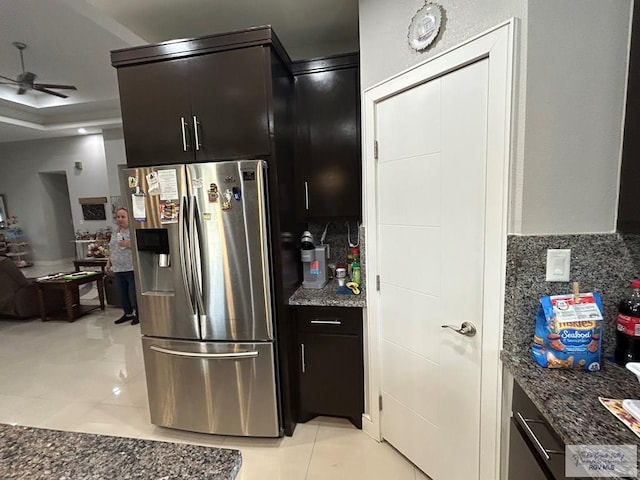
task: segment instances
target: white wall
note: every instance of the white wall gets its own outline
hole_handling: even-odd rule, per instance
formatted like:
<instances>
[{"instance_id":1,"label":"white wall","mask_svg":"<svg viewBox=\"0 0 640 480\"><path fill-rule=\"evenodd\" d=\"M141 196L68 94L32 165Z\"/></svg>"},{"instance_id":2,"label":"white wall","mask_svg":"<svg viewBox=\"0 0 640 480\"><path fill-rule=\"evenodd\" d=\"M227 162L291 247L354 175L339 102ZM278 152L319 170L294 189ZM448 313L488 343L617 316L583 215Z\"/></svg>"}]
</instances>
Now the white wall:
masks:
<instances>
[{"instance_id":1,"label":"white wall","mask_svg":"<svg viewBox=\"0 0 640 480\"><path fill-rule=\"evenodd\" d=\"M526 19L527 0L439 0L435 2L443 7L445 14L444 23L436 43L423 52L417 52L410 48L407 41L408 26L415 13L425 4L424 0L359 0L359 11L361 67L362 88L365 89L381 81L452 47L471 37L513 17Z\"/></svg>"},{"instance_id":2,"label":"white wall","mask_svg":"<svg viewBox=\"0 0 640 480\"><path fill-rule=\"evenodd\" d=\"M547 1L510 0L438 0L446 13L444 28L433 47L422 53L413 52L407 43L407 29L412 16L423 4L423 0L360 0L361 67L362 85L364 89L444 51L477 34L512 17L518 20L515 60L513 131L510 173L509 233L544 234L610 232L615 228L623 107L625 100L624 90L631 0L569 0Z\"/></svg>"},{"instance_id":3,"label":"white wall","mask_svg":"<svg viewBox=\"0 0 640 480\"><path fill-rule=\"evenodd\" d=\"M66 173L39 173L40 181L43 187L41 208L44 222L44 227L47 232L47 242L38 247L38 258L43 259L73 259L76 251L75 246L70 240L74 238L74 228Z\"/></svg>"},{"instance_id":4,"label":"white wall","mask_svg":"<svg viewBox=\"0 0 640 480\"><path fill-rule=\"evenodd\" d=\"M109 188L110 196L122 196L120 188L118 169L118 165L126 165L126 158L123 133L122 128L107 130L103 131L104 146L106 159L107 177Z\"/></svg>"},{"instance_id":5,"label":"white wall","mask_svg":"<svg viewBox=\"0 0 640 480\"><path fill-rule=\"evenodd\" d=\"M526 234L585 233L614 232L616 227L618 181L622 136L631 7L631 0L556 0L552 2L530 1L528 13L528 34L526 116L521 232Z\"/></svg>"},{"instance_id":6,"label":"white wall","mask_svg":"<svg viewBox=\"0 0 640 480\"><path fill-rule=\"evenodd\" d=\"M0 192L5 194L9 208L9 214L17 216L32 247L35 260L56 260L48 257L51 250L46 244L51 241L55 241L55 236L50 234L47 228L49 218L45 218L45 204L49 201L38 172L65 172L68 183L74 229L93 231L112 224L111 219L104 221L84 221L78 199L82 197L93 197L110 196L102 135L82 136L0 144ZM73 165L77 161L83 162L83 170L76 170Z\"/></svg>"}]
</instances>

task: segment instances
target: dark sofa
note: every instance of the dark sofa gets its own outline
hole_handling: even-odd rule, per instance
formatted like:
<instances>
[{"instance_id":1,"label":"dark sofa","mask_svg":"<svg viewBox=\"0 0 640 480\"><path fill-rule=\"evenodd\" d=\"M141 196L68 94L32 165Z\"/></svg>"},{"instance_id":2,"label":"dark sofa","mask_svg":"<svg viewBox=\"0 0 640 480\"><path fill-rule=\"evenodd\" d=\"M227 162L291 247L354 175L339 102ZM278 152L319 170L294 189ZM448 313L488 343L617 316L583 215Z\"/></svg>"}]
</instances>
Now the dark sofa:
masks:
<instances>
[{"instance_id":1,"label":"dark sofa","mask_svg":"<svg viewBox=\"0 0 640 480\"><path fill-rule=\"evenodd\" d=\"M35 317L40 315L38 294L35 279L26 278L22 272L9 257L0 257L0 318L14 318L23 319ZM65 308L63 292L54 290L44 292L45 308L47 313L52 313L61 310Z\"/></svg>"}]
</instances>

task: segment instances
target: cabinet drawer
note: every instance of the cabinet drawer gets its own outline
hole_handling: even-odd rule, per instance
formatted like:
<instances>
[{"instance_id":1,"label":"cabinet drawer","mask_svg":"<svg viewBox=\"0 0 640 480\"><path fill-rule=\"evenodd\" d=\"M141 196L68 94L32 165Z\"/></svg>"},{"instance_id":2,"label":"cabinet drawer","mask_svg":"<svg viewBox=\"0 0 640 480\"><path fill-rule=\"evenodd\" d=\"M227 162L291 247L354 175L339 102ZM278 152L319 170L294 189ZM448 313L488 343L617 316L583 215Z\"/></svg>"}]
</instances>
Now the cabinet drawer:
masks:
<instances>
[{"instance_id":1,"label":"cabinet drawer","mask_svg":"<svg viewBox=\"0 0 640 480\"><path fill-rule=\"evenodd\" d=\"M514 381L512 408L512 419L516 428L512 430L512 434L520 433L525 442L529 447L531 453L543 467L549 471L555 480L564 480L565 456L564 452L565 448L564 444L527 395L518 384ZM521 478L521 474L517 469L517 465L510 465L510 478ZM512 446L516 438L511 438Z\"/></svg>"},{"instance_id":2,"label":"cabinet drawer","mask_svg":"<svg viewBox=\"0 0 640 480\"><path fill-rule=\"evenodd\" d=\"M347 335L362 335L362 309L351 307L326 307L306 306L296 308L296 312L297 332L338 334Z\"/></svg>"}]
</instances>

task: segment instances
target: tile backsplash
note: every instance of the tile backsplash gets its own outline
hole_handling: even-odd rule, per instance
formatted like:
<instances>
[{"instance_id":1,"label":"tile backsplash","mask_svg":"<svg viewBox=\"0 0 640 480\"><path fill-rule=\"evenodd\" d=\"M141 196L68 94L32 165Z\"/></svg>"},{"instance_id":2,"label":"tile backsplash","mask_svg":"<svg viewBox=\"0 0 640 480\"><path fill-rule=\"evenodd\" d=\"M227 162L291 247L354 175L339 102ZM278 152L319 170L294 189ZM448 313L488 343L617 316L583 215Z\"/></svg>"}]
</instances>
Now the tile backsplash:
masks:
<instances>
[{"instance_id":1,"label":"tile backsplash","mask_svg":"<svg viewBox=\"0 0 640 480\"><path fill-rule=\"evenodd\" d=\"M329 264L334 266L338 263L346 263L349 249L349 239L352 244L357 244L360 250L361 270L362 281L364 282L365 268L365 262L364 227L360 223L352 220L348 222L348 228L346 220L328 221L327 234L324 242L330 246L329 259ZM312 234L317 245L319 245L321 237L327 223L314 223L310 222L307 227Z\"/></svg>"},{"instance_id":2,"label":"tile backsplash","mask_svg":"<svg viewBox=\"0 0 640 480\"><path fill-rule=\"evenodd\" d=\"M605 323L603 330L603 355L607 357L612 355L615 347L615 327L618 303L628 290L630 280L639 276L640 242L640 235L624 235L614 234L592 234L537 236L509 236L507 250L507 264L505 290L504 349L510 351L530 350L535 324L535 317L541 296L572 293L572 281L579 281L581 292L599 292L603 298ZM547 249L571 249L571 282L546 282L545 277Z\"/></svg>"}]
</instances>

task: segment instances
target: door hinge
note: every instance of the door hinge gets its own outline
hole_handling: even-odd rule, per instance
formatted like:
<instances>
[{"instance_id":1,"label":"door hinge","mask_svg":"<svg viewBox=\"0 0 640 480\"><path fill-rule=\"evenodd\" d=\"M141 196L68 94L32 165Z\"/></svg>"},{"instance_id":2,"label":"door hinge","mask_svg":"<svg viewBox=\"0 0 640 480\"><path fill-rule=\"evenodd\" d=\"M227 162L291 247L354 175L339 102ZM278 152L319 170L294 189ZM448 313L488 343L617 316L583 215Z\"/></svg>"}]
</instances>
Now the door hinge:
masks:
<instances>
[{"instance_id":1,"label":"door hinge","mask_svg":"<svg viewBox=\"0 0 640 480\"><path fill-rule=\"evenodd\" d=\"M374 159L378 160L378 143L376 139L374 142Z\"/></svg>"},{"instance_id":2,"label":"door hinge","mask_svg":"<svg viewBox=\"0 0 640 480\"><path fill-rule=\"evenodd\" d=\"M379 291L380 291L380 276L378 275L376 275L376 290Z\"/></svg>"},{"instance_id":3,"label":"door hinge","mask_svg":"<svg viewBox=\"0 0 640 480\"><path fill-rule=\"evenodd\" d=\"M379 411L382 411L383 407L383 404L382 395L379 395Z\"/></svg>"}]
</instances>

